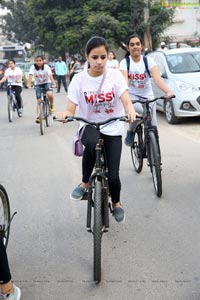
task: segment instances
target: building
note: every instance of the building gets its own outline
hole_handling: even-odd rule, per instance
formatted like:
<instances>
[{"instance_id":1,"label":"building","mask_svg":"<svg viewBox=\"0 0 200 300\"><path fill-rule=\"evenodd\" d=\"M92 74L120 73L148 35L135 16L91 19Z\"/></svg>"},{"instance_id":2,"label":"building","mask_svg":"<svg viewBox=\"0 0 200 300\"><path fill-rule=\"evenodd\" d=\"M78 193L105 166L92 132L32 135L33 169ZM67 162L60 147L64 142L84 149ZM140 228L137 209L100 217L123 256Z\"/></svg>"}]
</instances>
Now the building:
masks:
<instances>
[{"instance_id":1,"label":"building","mask_svg":"<svg viewBox=\"0 0 200 300\"><path fill-rule=\"evenodd\" d=\"M164 33L164 35L169 36L170 36L173 41L186 41L199 42L200 40L200 0L166 0L167 1L162 1L162 5L163 5L168 9L171 7L175 7L175 11L174 24L167 29Z\"/></svg>"}]
</instances>

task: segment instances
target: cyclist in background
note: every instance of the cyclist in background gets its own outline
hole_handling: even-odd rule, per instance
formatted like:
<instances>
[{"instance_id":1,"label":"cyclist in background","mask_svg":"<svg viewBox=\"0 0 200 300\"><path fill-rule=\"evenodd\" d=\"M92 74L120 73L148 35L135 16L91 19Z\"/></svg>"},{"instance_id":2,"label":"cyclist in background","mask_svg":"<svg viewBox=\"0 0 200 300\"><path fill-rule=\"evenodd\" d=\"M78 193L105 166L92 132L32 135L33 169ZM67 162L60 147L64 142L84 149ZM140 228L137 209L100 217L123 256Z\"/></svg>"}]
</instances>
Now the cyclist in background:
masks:
<instances>
[{"instance_id":1,"label":"cyclist in background","mask_svg":"<svg viewBox=\"0 0 200 300\"><path fill-rule=\"evenodd\" d=\"M37 102L36 109L36 123L40 123L39 112L39 106L41 99L41 88L43 88L46 90L48 99L50 103L50 111L53 112L55 111L54 104L53 90L52 87L56 87L56 84L52 74L52 72L50 68L46 63L45 65L44 59L41 55L37 56L35 60L35 64L31 66L29 73L28 81L27 85L29 89L31 86L31 81L34 76L34 80L36 95Z\"/></svg>"},{"instance_id":2,"label":"cyclist in background","mask_svg":"<svg viewBox=\"0 0 200 300\"><path fill-rule=\"evenodd\" d=\"M23 75L21 69L15 65L15 60L9 60L9 68L6 69L4 76L0 81L0 84L6 81L7 80L11 85L12 90L15 92L16 100L17 100L18 110L19 116L21 117L23 112L23 108L21 95L22 89L22 77Z\"/></svg>"},{"instance_id":3,"label":"cyclist in background","mask_svg":"<svg viewBox=\"0 0 200 300\"><path fill-rule=\"evenodd\" d=\"M1 238L0 239L0 299L3 300L3 299L8 300L20 300L21 296L21 292L19 288L15 286L11 280L11 275L6 252L4 245Z\"/></svg>"},{"instance_id":4,"label":"cyclist in background","mask_svg":"<svg viewBox=\"0 0 200 300\"><path fill-rule=\"evenodd\" d=\"M144 58L142 54L143 48L143 40L138 34L134 34L129 36L127 42L127 49L128 51L126 55L129 59L129 67L127 61L125 57L121 62L119 68L124 76L129 87L129 93L131 100L135 100L135 95L137 95L149 99L154 99L150 76L151 75L156 85L166 94L166 98L171 98L174 94L165 83L156 64L152 58L148 56L145 56L147 65L145 67L145 62ZM133 131L134 124L130 124L127 133L125 140L125 143L128 147L132 145L133 135ZM152 125L157 127L156 108L155 102L150 104L152 117ZM134 106L136 111L141 114L145 113L145 106L139 103L135 103ZM127 73L129 68L129 74ZM157 135L158 138L158 132Z\"/></svg>"},{"instance_id":5,"label":"cyclist in background","mask_svg":"<svg viewBox=\"0 0 200 300\"><path fill-rule=\"evenodd\" d=\"M106 65L106 67L111 68L117 68L119 67L119 63L117 59L116 58L114 51L110 51L108 54L108 59Z\"/></svg>"},{"instance_id":6,"label":"cyclist in background","mask_svg":"<svg viewBox=\"0 0 200 300\"><path fill-rule=\"evenodd\" d=\"M66 112L58 114L63 118L66 116L74 116L77 105L79 108L79 116L87 119L90 121L102 121L109 118L122 116L126 113L129 117L130 121L134 121L137 115L131 102L128 93L128 87L124 78L119 70L106 67L108 52L108 46L106 41L103 37L94 36L86 43L86 56L89 67L83 71L74 76L68 88L68 103ZM125 213L120 201L121 182L120 181L119 172L122 144L122 135L124 127L124 123L119 121L109 123L107 126L102 126L100 133L104 140L104 147L106 155L106 160L108 167L108 180L113 209L113 216L117 222L123 222L125 218ZM81 200L89 185L89 179L93 171L95 160L95 147L98 140L98 133L95 127L87 125L82 136L82 141L85 146L82 163L82 183L72 191L70 198L74 200ZM100 86L104 74L105 78L98 96L95 96ZM80 123L79 131L83 127L84 123Z\"/></svg>"}]
</instances>

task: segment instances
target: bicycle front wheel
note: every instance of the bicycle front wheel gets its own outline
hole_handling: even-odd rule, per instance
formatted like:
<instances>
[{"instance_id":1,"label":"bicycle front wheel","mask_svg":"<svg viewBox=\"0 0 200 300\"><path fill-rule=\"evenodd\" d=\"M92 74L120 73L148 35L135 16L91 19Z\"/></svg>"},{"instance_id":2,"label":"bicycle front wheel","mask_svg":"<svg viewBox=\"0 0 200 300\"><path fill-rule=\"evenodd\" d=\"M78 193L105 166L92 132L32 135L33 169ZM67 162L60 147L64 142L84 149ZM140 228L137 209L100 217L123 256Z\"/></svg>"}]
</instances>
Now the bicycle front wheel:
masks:
<instances>
[{"instance_id":1,"label":"bicycle front wheel","mask_svg":"<svg viewBox=\"0 0 200 300\"><path fill-rule=\"evenodd\" d=\"M143 157L142 153L143 149L142 129L141 125L139 125L136 129L135 133L134 134L133 142L131 146L131 155L134 168L137 173L140 173L143 167Z\"/></svg>"},{"instance_id":2,"label":"bicycle front wheel","mask_svg":"<svg viewBox=\"0 0 200 300\"><path fill-rule=\"evenodd\" d=\"M93 230L94 246L94 281L96 282L100 282L101 280L101 243L103 226L102 223L102 184L99 180L95 183L94 202L94 226Z\"/></svg>"},{"instance_id":3,"label":"bicycle front wheel","mask_svg":"<svg viewBox=\"0 0 200 300\"><path fill-rule=\"evenodd\" d=\"M41 102L40 105L40 116L39 114L40 122L40 129L41 135L44 135L45 125L45 119L44 121L45 117L45 111L44 102Z\"/></svg>"},{"instance_id":4,"label":"bicycle front wheel","mask_svg":"<svg viewBox=\"0 0 200 300\"><path fill-rule=\"evenodd\" d=\"M9 199L6 191L4 187L0 184L0 238L3 240L3 244L7 247L9 237L10 229L9 222L10 224L10 210Z\"/></svg>"},{"instance_id":5,"label":"bicycle front wheel","mask_svg":"<svg viewBox=\"0 0 200 300\"><path fill-rule=\"evenodd\" d=\"M12 96L8 96L8 118L9 122L12 122L13 116L13 100Z\"/></svg>"},{"instance_id":6,"label":"bicycle front wheel","mask_svg":"<svg viewBox=\"0 0 200 300\"><path fill-rule=\"evenodd\" d=\"M149 162L151 170L154 187L156 194L159 197L161 197L162 193L162 185L161 166L161 159L160 154L159 147L154 131L150 131L149 134L149 139L148 152L147 150Z\"/></svg>"},{"instance_id":7,"label":"bicycle front wheel","mask_svg":"<svg viewBox=\"0 0 200 300\"><path fill-rule=\"evenodd\" d=\"M50 107L48 99L45 106L45 116L46 126L49 127L50 125Z\"/></svg>"}]
</instances>

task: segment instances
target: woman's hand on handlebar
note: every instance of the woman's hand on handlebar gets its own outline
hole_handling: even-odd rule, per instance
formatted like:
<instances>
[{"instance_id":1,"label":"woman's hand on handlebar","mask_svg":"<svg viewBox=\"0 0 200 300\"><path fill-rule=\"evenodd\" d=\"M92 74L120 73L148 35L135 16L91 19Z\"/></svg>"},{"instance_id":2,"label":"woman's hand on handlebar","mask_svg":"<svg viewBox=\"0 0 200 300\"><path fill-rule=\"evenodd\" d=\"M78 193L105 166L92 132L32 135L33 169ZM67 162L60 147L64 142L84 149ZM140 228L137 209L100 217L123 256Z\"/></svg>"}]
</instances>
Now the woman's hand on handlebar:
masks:
<instances>
[{"instance_id":1,"label":"woman's hand on handlebar","mask_svg":"<svg viewBox=\"0 0 200 300\"><path fill-rule=\"evenodd\" d=\"M169 99L175 98L175 94L174 96L173 92L169 91L171 92L167 92L164 97L166 97L164 98L168 100Z\"/></svg>"},{"instance_id":2,"label":"woman's hand on handlebar","mask_svg":"<svg viewBox=\"0 0 200 300\"><path fill-rule=\"evenodd\" d=\"M66 123L67 122L67 118L69 115L65 112L57 112L55 116L57 118L55 119L63 120L63 123Z\"/></svg>"},{"instance_id":3,"label":"woman's hand on handlebar","mask_svg":"<svg viewBox=\"0 0 200 300\"><path fill-rule=\"evenodd\" d=\"M136 119L138 117L142 117L142 115L138 113L133 110L133 111L127 113L128 121L129 123L133 123Z\"/></svg>"}]
</instances>

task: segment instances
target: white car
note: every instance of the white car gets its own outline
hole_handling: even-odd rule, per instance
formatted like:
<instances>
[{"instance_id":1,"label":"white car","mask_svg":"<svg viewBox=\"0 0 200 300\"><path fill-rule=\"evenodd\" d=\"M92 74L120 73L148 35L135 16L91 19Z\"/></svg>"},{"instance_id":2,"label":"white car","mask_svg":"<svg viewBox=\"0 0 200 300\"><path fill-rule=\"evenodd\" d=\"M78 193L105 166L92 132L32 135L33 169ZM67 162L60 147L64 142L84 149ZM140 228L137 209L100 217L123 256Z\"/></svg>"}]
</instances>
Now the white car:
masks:
<instances>
[{"instance_id":1,"label":"white car","mask_svg":"<svg viewBox=\"0 0 200 300\"><path fill-rule=\"evenodd\" d=\"M160 51L155 51L147 54L154 59L157 64L163 78L165 82L175 94L176 98L169 101L157 100L157 110L164 112L168 123L173 124L178 123L179 119L185 117L191 117L200 116L200 48L180 48L178 49L171 49L164 52ZM163 92L156 86L152 79L152 85L155 97L163 96Z\"/></svg>"}]
</instances>

